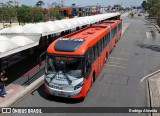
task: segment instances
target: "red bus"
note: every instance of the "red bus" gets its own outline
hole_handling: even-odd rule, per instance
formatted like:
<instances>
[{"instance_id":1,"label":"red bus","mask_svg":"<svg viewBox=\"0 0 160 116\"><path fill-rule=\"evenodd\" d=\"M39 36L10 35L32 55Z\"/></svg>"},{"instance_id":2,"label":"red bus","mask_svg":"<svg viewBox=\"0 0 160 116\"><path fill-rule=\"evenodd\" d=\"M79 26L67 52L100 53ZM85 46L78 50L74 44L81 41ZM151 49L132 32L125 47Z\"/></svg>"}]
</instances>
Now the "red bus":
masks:
<instances>
[{"instance_id":1,"label":"red bus","mask_svg":"<svg viewBox=\"0 0 160 116\"><path fill-rule=\"evenodd\" d=\"M112 39L111 40L111 44L112 42L110 49L111 47L110 52L113 48L113 46L114 48L116 43L117 43L121 36L122 30L122 21L120 20L109 20L105 21L99 23L102 24L107 25L111 27L110 30L110 34Z\"/></svg>"},{"instance_id":2,"label":"red bus","mask_svg":"<svg viewBox=\"0 0 160 116\"><path fill-rule=\"evenodd\" d=\"M52 42L48 48L46 53L45 80L45 92L49 95L71 98L84 98L86 95L91 86L96 79L106 61L108 56L110 52L112 42L109 41L113 40L109 38L111 38L110 26L102 24L96 24L91 26L90 26L69 34L65 36L59 38L53 42ZM117 33L113 33L113 37L117 35ZM117 26L118 25L114 25L113 28Z\"/></svg>"}]
</instances>

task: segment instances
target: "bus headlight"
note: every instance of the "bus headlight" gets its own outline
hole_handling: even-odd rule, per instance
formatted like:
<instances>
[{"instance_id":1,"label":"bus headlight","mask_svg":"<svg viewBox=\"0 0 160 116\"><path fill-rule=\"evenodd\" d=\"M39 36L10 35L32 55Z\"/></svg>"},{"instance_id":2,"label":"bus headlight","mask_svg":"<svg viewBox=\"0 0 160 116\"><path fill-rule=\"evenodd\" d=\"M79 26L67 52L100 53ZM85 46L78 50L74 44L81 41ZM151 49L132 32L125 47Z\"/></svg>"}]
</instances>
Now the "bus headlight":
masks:
<instances>
[{"instance_id":1,"label":"bus headlight","mask_svg":"<svg viewBox=\"0 0 160 116\"><path fill-rule=\"evenodd\" d=\"M76 90L83 86L84 84L83 80L81 83L77 84L74 88L74 90Z\"/></svg>"}]
</instances>

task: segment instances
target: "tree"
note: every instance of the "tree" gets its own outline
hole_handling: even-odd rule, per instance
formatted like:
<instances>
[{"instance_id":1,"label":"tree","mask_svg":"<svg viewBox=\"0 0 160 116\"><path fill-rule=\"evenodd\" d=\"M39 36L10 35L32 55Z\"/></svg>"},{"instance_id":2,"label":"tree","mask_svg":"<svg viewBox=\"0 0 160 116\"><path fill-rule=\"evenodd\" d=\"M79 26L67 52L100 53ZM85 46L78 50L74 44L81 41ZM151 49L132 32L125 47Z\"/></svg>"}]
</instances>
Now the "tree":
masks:
<instances>
[{"instance_id":1,"label":"tree","mask_svg":"<svg viewBox=\"0 0 160 116\"><path fill-rule=\"evenodd\" d=\"M156 4L155 2L151 8L150 7L149 13L150 15L155 16L159 16L160 14L160 9L159 11L160 7L160 1L158 0L156 2Z\"/></svg>"},{"instance_id":2,"label":"tree","mask_svg":"<svg viewBox=\"0 0 160 116\"><path fill-rule=\"evenodd\" d=\"M37 1L36 6L41 7L45 5L45 4L42 0L38 0L40 1Z\"/></svg>"},{"instance_id":3,"label":"tree","mask_svg":"<svg viewBox=\"0 0 160 116\"><path fill-rule=\"evenodd\" d=\"M60 9L60 5L55 2L53 2L52 5L52 7L50 11L49 10L49 14L50 18L56 20L57 19L61 19L61 15L59 9Z\"/></svg>"},{"instance_id":4,"label":"tree","mask_svg":"<svg viewBox=\"0 0 160 116\"><path fill-rule=\"evenodd\" d=\"M144 10L148 10L148 5L147 1L143 1L141 5Z\"/></svg>"},{"instance_id":5,"label":"tree","mask_svg":"<svg viewBox=\"0 0 160 116\"><path fill-rule=\"evenodd\" d=\"M50 17L55 20L55 19L59 19L57 20L61 19L61 14L60 16L59 8L53 8L50 12Z\"/></svg>"},{"instance_id":6,"label":"tree","mask_svg":"<svg viewBox=\"0 0 160 116\"><path fill-rule=\"evenodd\" d=\"M17 8L17 17L19 24L22 23L31 22L30 11L31 13L31 8L28 6L22 5L22 6Z\"/></svg>"},{"instance_id":7,"label":"tree","mask_svg":"<svg viewBox=\"0 0 160 116\"><path fill-rule=\"evenodd\" d=\"M31 9L30 15L31 17L31 22L33 23L34 22L35 23L40 21L43 20L44 15L42 10L40 10L42 9L38 7L34 7L32 8Z\"/></svg>"},{"instance_id":8,"label":"tree","mask_svg":"<svg viewBox=\"0 0 160 116\"><path fill-rule=\"evenodd\" d=\"M1 19L3 22L3 28L4 26L4 22L10 22L10 26L11 25L13 18L17 17L16 16L16 11L15 7L11 6L10 7L7 5L2 5L4 6L0 7L0 15Z\"/></svg>"},{"instance_id":9,"label":"tree","mask_svg":"<svg viewBox=\"0 0 160 116\"><path fill-rule=\"evenodd\" d=\"M4 26L4 22L10 21L9 20L9 12L7 7L5 6L4 6L0 8L1 14L1 19L3 23L3 28Z\"/></svg>"}]
</instances>

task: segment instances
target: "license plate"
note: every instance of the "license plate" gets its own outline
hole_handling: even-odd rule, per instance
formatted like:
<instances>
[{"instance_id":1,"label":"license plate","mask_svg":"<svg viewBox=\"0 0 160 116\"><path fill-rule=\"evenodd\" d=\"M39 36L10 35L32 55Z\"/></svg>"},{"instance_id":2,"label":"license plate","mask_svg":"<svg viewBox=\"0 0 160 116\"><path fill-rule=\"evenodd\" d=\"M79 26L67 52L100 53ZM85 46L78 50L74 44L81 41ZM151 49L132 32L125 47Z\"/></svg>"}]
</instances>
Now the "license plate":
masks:
<instances>
[{"instance_id":1,"label":"license plate","mask_svg":"<svg viewBox=\"0 0 160 116\"><path fill-rule=\"evenodd\" d=\"M63 87L52 85L51 86L52 88L62 90L63 88Z\"/></svg>"},{"instance_id":2,"label":"license plate","mask_svg":"<svg viewBox=\"0 0 160 116\"><path fill-rule=\"evenodd\" d=\"M66 95L63 93L58 93L58 97L59 96L65 97Z\"/></svg>"}]
</instances>

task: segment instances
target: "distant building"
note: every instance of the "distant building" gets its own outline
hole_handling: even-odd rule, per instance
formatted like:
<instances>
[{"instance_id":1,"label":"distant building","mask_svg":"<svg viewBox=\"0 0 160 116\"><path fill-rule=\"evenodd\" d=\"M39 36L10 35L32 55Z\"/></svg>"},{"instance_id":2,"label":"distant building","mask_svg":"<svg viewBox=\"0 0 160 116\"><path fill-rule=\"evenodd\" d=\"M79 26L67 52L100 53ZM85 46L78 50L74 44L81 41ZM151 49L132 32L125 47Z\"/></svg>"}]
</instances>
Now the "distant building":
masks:
<instances>
[{"instance_id":1,"label":"distant building","mask_svg":"<svg viewBox=\"0 0 160 116\"><path fill-rule=\"evenodd\" d=\"M109 12L108 11L108 7L101 7L100 10L101 15L103 13Z\"/></svg>"}]
</instances>

